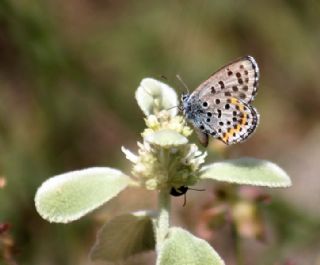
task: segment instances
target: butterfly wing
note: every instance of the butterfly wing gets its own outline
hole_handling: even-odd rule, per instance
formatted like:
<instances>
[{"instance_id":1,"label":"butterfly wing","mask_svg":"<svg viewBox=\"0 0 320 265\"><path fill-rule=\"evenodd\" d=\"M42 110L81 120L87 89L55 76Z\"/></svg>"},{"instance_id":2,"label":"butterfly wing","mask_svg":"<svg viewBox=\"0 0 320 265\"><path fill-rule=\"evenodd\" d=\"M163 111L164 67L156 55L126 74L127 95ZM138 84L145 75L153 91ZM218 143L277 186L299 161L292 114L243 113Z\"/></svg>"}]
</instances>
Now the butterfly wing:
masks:
<instances>
[{"instance_id":1,"label":"butterfly wing","mask_svg":"<svg viewBox=\"0 0 320 265\"><path fill-rule=\"evenodd\" d=\"M256 109L250 105L234 97L230 97L218 98L216 95L215 100L217 104L208 106L199 116L199 120L201 125L199 127L202 132L212 136L221 140L228 145L241 142L248 138L255 130L259 122L259 115Z\"/></svg>"},{"instance_id":2,"label":"butterfly wing","mask_svg":"<svg viewBox=\"0 0 320 265\"><path fill-rule=\"evenodd\" d=\"M259 77L259 69L257 64L254 58L250 56L245 56L223 67L219 70L213 74L205 81L201 84L198 87L192 94L197 94L197 97L201 99L205 95L211 94L212 95L220 94L226 97L234 97L240 99L245 103L249 103L253 101L257 93L257 89Z\"/></svg>"},{"instance_id":3,"label":"butterfly wing","mask_svg":"<svg viewBox=\"0 0 320 265\"><path fill-rule=\"evenodd\" d=\"M188 120L192 122L195 127L204 135L210 135L221 140L227 144L231 144L241 142L248 138L255 130L259 122L259 115L256 109L250 105L256 96L259 76L259 68L254 58L250 56L246 56L235 61L223 67L212 75L197 88L184 103L184 111Z\"/></svg>"}]
</instances>

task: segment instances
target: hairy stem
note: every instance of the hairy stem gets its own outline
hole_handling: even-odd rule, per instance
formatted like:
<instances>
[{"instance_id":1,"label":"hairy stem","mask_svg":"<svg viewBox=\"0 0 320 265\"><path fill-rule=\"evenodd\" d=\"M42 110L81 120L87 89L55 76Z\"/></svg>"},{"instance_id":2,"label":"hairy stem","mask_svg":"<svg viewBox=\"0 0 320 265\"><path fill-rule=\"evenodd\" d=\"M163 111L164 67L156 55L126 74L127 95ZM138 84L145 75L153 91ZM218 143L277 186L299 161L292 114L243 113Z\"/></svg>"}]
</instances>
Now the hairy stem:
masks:
<instances>
[{"instance_id":1,"label":"hairy stem","mask_svg":"<svg viewBox=\"0 0 320 265\"><path fill-rule=\"evenodd\" d=\"M169 221L170 217L170 200L171 200L169 192L167 189L162 189L164 190L160 190L158 197L158 206L159 214L156 223L156 251L159 252L169 231L169 225L170 225Z\"/></svg>"},{"instance_id":2,"label":"hairy stem","mask_svg":"<svg viewBox=\"0 0 320 265\"><path fill-rule=\"evenodd\" d=\"M235 253L236 263L238 265L244 265L244 259L242 251L241 243L241 239L237 231L235 226L233 224L232 232L234 244Z\"/></svg>"}]
</instances>

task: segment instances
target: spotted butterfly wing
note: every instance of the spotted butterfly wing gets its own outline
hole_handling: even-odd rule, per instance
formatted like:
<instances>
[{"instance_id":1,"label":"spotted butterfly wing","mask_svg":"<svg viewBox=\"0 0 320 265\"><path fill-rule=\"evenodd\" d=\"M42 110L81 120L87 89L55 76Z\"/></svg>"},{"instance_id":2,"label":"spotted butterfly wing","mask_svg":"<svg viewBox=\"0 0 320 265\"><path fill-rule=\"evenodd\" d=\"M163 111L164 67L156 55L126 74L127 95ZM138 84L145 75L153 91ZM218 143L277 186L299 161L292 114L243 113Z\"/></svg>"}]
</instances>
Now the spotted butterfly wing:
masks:
<instances>
[{"instance_id":1,"label":"spotted butterfly wing","mask_svg":"<svg viewBox=\"0 0 320 265\"><path fill-rule=\"evenodd\" d=\"M219 98L215 97L215 105L206 108L204 107L203 113L199 114L199 119L201 123L200 129L203 134L210 135L221 140L226 144L232 144L241 142L248 138L251 134L256 128L258 124L259 120L259 115L256 109L252 106L234 97ZM205 103L207 99L204 97Z\"/></svg>"},{"instance_id":2,"label":"spotted butterfly wing","mask_svg":"<svg viewBox=\"0 0 320 265\"><path fill-rule=\"evenodd\" d=\"M223 67L219 70L210 76L208 79L198 86L194 93L199 93L200 99L203 95L214 94L222 94L225 96L232 96L241 99L244 103L249 103L253 101L256 95L259 77L259 69L257 64L254 58L250 56L246 56L231 63Z\"/></svg>"},{"instance_id":3,"label":"spotted butterfly wing","mask_svg":"<svg viewBox=\"0 0 320 265\"><path fill-rule=\"evenodd\" d=\"M257 91L259 72L259 68L254 58L250 56L246 56L231 63L223 67L198 86L198 88L190 95L183 98L183 108L186 118L193 124L196 129L197 134L203 136L199 139L204 139L209 135L219 139L228 144L238 143L244 140L254 132L259 122L259 115L255 108L249 104L254 100ZM207 142L202 140L202 143L206 146Z\"/></svg>"}]
</instances>

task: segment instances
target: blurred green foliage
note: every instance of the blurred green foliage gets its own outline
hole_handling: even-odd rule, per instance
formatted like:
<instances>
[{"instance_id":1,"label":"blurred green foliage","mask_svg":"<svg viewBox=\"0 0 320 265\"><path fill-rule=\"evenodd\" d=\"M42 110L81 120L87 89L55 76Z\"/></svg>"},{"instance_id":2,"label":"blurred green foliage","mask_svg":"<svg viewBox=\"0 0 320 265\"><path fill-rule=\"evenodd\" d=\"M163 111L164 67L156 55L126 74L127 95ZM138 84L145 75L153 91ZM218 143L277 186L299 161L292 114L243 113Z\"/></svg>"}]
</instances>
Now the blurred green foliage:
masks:
<instances>
[{"instance_id":1,"label":"blurred green foliage","mask_svg":"<svg viewBox=\"0 0 320 265\"><path fill-rule=\"evenodd\" d=\"M216 69L229 61L246 54L252 54L257 60L261 69L260 91L255 104L261 112L261 125L254 137L246 143L231 148L231 156L250 155L281 162L292 176L295 191L303 189L301 180L307 163L310 185L320 186L317 171L313 164L308 164L314 157L307 151L298 156L298 149L302 150L311 135L318 136L320 104L320 90L318 78L320 55L319 51L320 37L320 2L315 0L251 1L239 0L211 1L207 0L195 1L132 1L88 0L52 1L0 0L0 174L7 178L7 185L0 193L0 222L10 222L17 250L16 258L20 264L86 264L89 247L94 241L96 223L90 217L80 222L65 226L46 223L36 214L33 204L34 192L42 181L52 175L70 170L97 165L127 166L120 151L120 145L134 146L143 125L143 120L134 98L134 92L141 79L148 76L160 78L163 74L174 87L181 87L174 77L178 72L192 89ZM281 190L278 195L285 193L287 202L275 203L268 208L270 223L275 225L275 242L267 243L277 247L275 255L266 252L266 262L260 259L251 262L255 264L270 264L299 254L299 247L306 249L309 245L310 262L315 262L316 254L312 249L320 243L313 236L313 229L318 230L319 224L317 208L320 200L307 199L311 194L300 192L297 198L293 192ZM294 204L300 201L308 205L308 214L301 211L305 208ZM228 250L221 250L221 254L228 263ZM305 232L295 236L298 228ZM320 144L312 146L320 151ZM126 193L121 206L126 202ZM295 247L291 247L291 242L296 242Z\"/></svg>"}]
</instances>

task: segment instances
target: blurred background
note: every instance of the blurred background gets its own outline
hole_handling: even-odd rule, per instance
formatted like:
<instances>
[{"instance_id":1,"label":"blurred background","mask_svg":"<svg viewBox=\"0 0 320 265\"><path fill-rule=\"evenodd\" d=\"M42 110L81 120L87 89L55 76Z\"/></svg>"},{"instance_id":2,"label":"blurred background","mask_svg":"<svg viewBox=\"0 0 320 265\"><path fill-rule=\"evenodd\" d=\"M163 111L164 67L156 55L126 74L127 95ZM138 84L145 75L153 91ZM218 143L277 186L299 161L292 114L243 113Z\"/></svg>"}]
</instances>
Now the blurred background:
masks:
<instances>
[{"instance_id":1,"label":"blurred background","mask_svg":"<svg viewBox=\"0 0 320 265\"><path fill-rule=\"evenodd\" d=\"M243 239L243 264L256 265L320 264L320 164L320 87L319 83L320 55L320 2L315 0L225 1L202 0L198 1L163 1L60 0L50 1L0 0L0 223L10 223L6 243L0 243L0 264L60 265L89 264L88 254L98 229L108 218L124 212L146 208L152 209L156 206L155 193L129 189L97 211L76 222L66 225L49 223L40 218L35 209L33 200L36 189L47 177L71 170L94 166L109 166L130 172L130 165L120 150L122 144L136 151L136 144L144 127L143 116L135 101L134 92L143 77L165 78L168 83L179 91L181 86L174 76L179 73L192 90L219 67L239 57L249 54L255 57L260 67L261 76L258 96L254 103L261 115L261 123L255 135L245 143L230 147L226 151L228 157L252 156L273 161L285 169L292 178L293 185L290 189L263 190L272 196L271 203L262 207L267 240ZM208 184L206 193L188 192L188 205L182 208L182 199L174 197L174 224L184 226L197 235L197 216L208 198L212 184ZM230 235L226 233L212 238L211 243L228 264L236 264L234 254L229 245L222 242ZM149 253L118 264L154 264L154 253Z\"/></svg>"}]
</instances>

